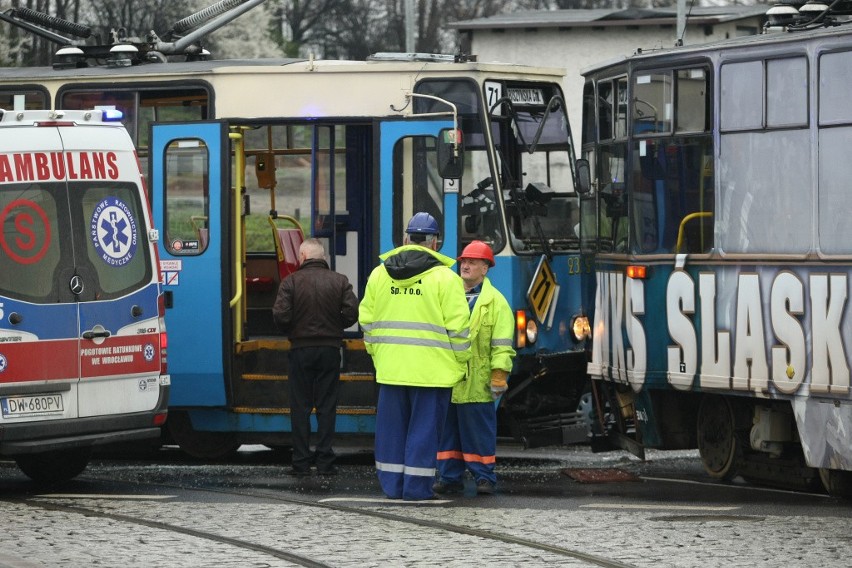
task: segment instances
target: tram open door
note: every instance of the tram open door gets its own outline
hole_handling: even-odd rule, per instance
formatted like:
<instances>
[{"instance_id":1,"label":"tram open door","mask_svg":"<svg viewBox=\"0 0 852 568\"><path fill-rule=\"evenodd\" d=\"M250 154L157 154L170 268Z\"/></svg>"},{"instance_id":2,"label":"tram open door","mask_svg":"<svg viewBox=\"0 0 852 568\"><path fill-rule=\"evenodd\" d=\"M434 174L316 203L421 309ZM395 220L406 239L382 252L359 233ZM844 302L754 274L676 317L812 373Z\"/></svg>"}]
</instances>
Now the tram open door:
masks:
<instances>
[{"instance_id":1,"label":"tram open door","mask_svg":"<svg viewBox=\"0 0 852 568\"><path fill-rule=\"evenodd\" d=\"M258 259L244 249L248 194L270 183L260 181L246 189L255 180L245 172L257 171L257 156L300 153L302 163L310 163L310 222L302 215L305 236L319 238L327 247L331 268L347 275L360 293L380 253L400 245L405 224L415 211L427 210L442 222L442 252L453 257L457 251L458 184L463 160L455 122L442 116L346 124L311 125L313 144L296 150L257 146L250 139L264 129L288 126L262 125L248 129L221 121L153 124L150 133L150 177L154 222L160 229L161 277L167 297L166 320L170 330L169 367L173 384L168 428L175 442L193 456L205 458L223 457L243 443L259 443L274 447L288 445L290 428L286 361L287 337L272 326L259 326L246 311L254 274L245 267ZM341 437L373 436L375 420L375 389L372 366L356 326L345 338L336 430ZM263 210L264 234L280 234L276 223L272 232ZM264 306L270 312L275 293L274 282Z\"/></svg>"},{"instance_id":2,"label":"tram open door","mask_svg":"<svg viewBox=\"0 0 852 568\"><path fill-rule=\"evenodd\" d=\"M171 391L170 407L225 407L228 401L222 372L228 367L229 349L228 333L234 278L233 245L227 237L233 221L233 200L230 195L230 158L227 123L220 121L156 124L150 129L150 188L154 222L161 234L159 249L161 278L166 298L166 320L175 332L170 336L169 357L170 370L178 376L177 387ZM170 427L184 416L170 416Z\"/></svg>"},{"instance_id":3,"label":"tram open door","mask_svg":"<svg viewBox=\"0 0 852 568\"><path fill-rule=\"evenodd\" d=\"M415 117L382 122L380 126L380 195L379 232L380 252L384 252L402 244L402 236L407 222L414 213L424 211L436 218L441 229L439 252L453 258L457 257L459 238L459 191L464 165L463 141L456 120L418 119Z\"/></svg>"}]
</instances>

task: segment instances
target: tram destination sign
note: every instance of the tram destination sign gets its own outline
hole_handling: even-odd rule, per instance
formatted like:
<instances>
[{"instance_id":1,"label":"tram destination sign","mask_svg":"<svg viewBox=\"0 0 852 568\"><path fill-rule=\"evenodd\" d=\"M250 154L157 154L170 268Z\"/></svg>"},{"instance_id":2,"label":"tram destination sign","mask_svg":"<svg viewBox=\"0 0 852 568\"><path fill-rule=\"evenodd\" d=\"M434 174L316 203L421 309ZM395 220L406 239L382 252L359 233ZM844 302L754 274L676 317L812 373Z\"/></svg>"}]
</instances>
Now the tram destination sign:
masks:
<instances>
[{"instance_id":1,"label":"tram destination sign","mask_svg":"<svg viewBox=\"0 0 852 568\"><path fill-rule=\"evenodd\" d=\"M543 92L541 89L531 88L508 88L507 91L508 98L515 104L524 105L544 105L545 101Z\"/></svg>"}]
</instances>

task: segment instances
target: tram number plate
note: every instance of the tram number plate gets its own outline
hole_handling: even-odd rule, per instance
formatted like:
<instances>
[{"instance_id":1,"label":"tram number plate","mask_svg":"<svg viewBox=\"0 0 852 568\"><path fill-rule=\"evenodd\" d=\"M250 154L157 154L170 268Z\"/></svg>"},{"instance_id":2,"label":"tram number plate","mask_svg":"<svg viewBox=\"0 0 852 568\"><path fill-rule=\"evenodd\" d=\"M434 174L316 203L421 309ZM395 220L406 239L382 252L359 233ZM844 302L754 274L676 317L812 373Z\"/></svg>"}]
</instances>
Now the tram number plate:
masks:
<instances>
[{"instance_id":1,"label":"tram number plate","mask_svg":"<svg viewBox=\"0 0 852 568\"><path fill-rule=\"evenodd\" d=\"M61 413L64 411L62 394L44 394L41 395L6 397L0 398L0 407L3 417L12 417L27 416L48 415Z\"/></svg>"},{"instance_id":2,"label":"tram number plate","mask_svg":"<svg viewBox=\"0 0 852 568\"><path fill-rule=\"evenodd\" d=\"M530 306L535 314L536 318L540 323L544 323L551 306L557 286L556 278L546 257L543 254L535 273L528 291L527 296Z\"/></svg>"}]
</instances>

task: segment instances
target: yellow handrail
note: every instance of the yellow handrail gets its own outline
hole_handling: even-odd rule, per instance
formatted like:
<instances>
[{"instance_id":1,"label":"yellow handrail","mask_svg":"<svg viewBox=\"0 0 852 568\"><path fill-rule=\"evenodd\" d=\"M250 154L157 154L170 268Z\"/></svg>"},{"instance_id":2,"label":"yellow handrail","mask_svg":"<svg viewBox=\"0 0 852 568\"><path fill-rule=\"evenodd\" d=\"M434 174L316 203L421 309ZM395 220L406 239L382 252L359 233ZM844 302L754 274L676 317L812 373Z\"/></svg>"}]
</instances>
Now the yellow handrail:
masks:
<instances>
[{"instance_id":1,"label":"yellow handrail","mask_svg":"<svg viewBox=\"0 0 852 568\"><path fill-rule=\"evenodd\" d=\"M203 227L199 226L198 222L202 222L206 223L208 220L208 216L204 215L190 215L190 221L194 231L199 241L202 241L201 232Z\"/></svg>"},{"instance_id":2,"label":"yellow handrail","mask_svg":"<svg viewBox=\"0 0 852 568\"><path fill-rule=\"evenodd\" d=\"M235 262L234 273L236 277L235 293L229 304L232 309L243 299L243 283L245 279L245 270L243 236L244 227L242 223L242 192L245 182L245 165L244 140L241 132L229 132L229 138L234 141L235 165L234 209L235 219ZM239 344L243 338L243 309L239 308L235 312L235 323L234 330L236 343Z\"/></svg>"},{"instance_id":3,"label":"yellow handrail","mask_svg":"<svg viewBox=\"0 0 852 568\"><path fill-rule=\"evenodd\" d=\"M267 220L273 231L274 240L274 244L278 261L283 263L284 259L284 252L277 234L277 230L276 219L282 219L291 223L297 228L298 228L304 240L305 233L301 225L297 219L288 215L281 215L277 214L274 216L270 214L267 218Z\"/></svg>"},{"instance_id":4,"label":"yellow handrail","mask_svg":"<svg viewBox=\"0 0 852 568\"><path fill-rule=\"evenodd\" d=\"M685 216L680 223L676 245L675 253L679 253L683 243L683 239L684 231L686 223L696 218L701 218L712 217L713 213L711 212L695 212Z\"/></svg>"}]
</instances>

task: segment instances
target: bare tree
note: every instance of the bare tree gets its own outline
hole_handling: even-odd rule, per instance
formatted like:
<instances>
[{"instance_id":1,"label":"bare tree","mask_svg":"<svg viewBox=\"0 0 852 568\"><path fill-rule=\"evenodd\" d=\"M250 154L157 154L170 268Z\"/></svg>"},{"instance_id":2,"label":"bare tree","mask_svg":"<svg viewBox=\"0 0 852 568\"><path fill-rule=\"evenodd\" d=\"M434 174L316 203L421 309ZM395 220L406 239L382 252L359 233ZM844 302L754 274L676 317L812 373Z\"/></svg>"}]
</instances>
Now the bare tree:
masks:
<instances>
[{"instance_id":1,"label":"bare tree","mask_svg":"<svg viewBox=\"0 0 852 568\"><path fill-rule=\"evenodd\" d=\"M92 28L104 42L109 38L109 34L114 31L126 37L134 37L143 38L152 30L160 34L165 34L175 22L193 13L196 7L194 3L188 0L89 0L89 11Z\"/></svg>"},{"instance_id":2,"label":"bare tree","mask_svg":"<svg viewBox=\"0 0 852 568\"><path fill-rule=\"evenodd\" d=\"M323 38L319 36L318 31L325 29L324 23L327 18L332 18L340 14L344 0L277 0L268 3L271 14L270 29L273 39L280 45L282 50L287 56L294 57L299 56L301 47L306 44L323 44Z\"/></svg>"},{"instance_id":3,"label":"bare tree","mask_svg":"<svg viewBox=\"0 0 852 568\"><path fill-rule=\"evenodd\" d=\"M515 9L611 8L615 3L619 6L644 7L649 5L649 0L267 0L264 6L251 11L202 40L216 58L248 58L281 55L304 58L310 53L327 58L362 59L377 51L404 51L406 47L405 1L413 2L415 17L415 51L450 54L456 50L457 37L447 29L446 23L491 16ZM88 41L106 44L117 38L145 38L152 30L165 40L176 39L165 37L175 22L213 4L216 0L10 0L13 8L23 7L92 27L93 38ZM0 32L0 63L16 65L48 65L58 45L3 23L7 28L6 33ZM656 6L670 5L675 0L650 0Z\"/></svg>"}]
</instances>

